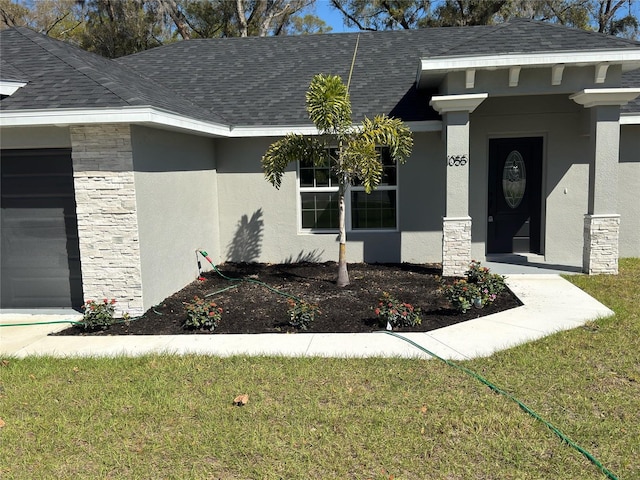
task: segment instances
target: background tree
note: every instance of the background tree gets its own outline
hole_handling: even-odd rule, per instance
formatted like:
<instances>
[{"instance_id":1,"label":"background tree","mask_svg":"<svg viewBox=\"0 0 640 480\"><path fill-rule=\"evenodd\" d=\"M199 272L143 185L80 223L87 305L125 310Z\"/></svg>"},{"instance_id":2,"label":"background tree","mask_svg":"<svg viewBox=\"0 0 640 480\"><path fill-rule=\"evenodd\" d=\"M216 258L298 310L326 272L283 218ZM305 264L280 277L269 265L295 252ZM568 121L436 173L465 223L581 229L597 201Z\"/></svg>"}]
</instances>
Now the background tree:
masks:
<instances>
[{"instance_id":1,"label":"background tree","mask_svg":"<svg viewBox=\"0 0 640 480\"><path fill-rule=\"evenodd\" d=\"M316 16L303 13L315 0L211 0L205 1L179 0L145 0L173 22L176 31L182 39L196 38L264 36L294 33L303 33L305 29L309 31L315 28L318 31L324 31L326 24Z\"/></svg>"},{"instance_id":2,"label":"background tree","mask_svg":"<svg viewBox=\"0 0 640 480\"><path fill-rule=\"evenodd\" d=\"M638 20L637 16L640 0L331 0L331 6L343 14L345 25L363 30L409 29L436 26L486 25L503 22L516 17L530 18L603 33L634 38L638 36Z\"/></svg>"},{"instance_id":3,"label":"background tree","mask_svg":"<svg viewBox=\"0 0 640 480\"><path fill-rule=\"evenodd\" d=\"M0 0L0 29L15 26L26 26L38 32L78 45L84 30L84 19L83 1L73 0L43 0L19 3L11 0Z\"/></svg>"},{"instance_id":4,"label":"background tree","mask_svg":"<svg viewBox=\"0 0 640 480\"><path fill-rule=\"evenodd\" d=\"M296 134L290 134L272 144L262 158L262 164L266 179L279 189L284 172L289 163L305 159L312 162L317 166L330 164L338 179L339 232L339 254L337 284L340 288L349 284L346 256L346 229L345 194L349 185L359 182L368 194L380 184L383 172L383 166L377 147L388 147L392 161L404 163L411 153L413 142L410 130L400 120L381 115L371 120L366 117L358 127L353 125L351 117L351 105L347 87L339 76L323 75L314 76L306 95L306 106L310 118L317 128L319 136L307 136ZM335 156L331 152L330 147L338 145Z\"/></svg>"},{"instance_id":5,"label":"background tree","mask_svg":"<svg viewBox=\"0 0 640 480\"><path fill-rule=\"evenodd\" d=\"M157 10L150 4L145 4L145 0L90 0L86 2L88 10L85 31L81 38L81 46L87 50L92 51L108 58L114 58L134 53L158 46L163 43L162 19Z\"/></svg>"},{"instance_id":6,"label":"background tree","mask_svg":"<svg viewBox=\"0 0 640 480\"><path fill-rule=\"evenodd\" d=\"M324 33L331 29L324 21L309 12L314 0L84 0L0 0L0 28L15 26L27 26L37 31L78 45L86 49L110 58L122 56L178 40L197 38L281 35L287 34Z\"/></svg>"},{"instance_id":7,"label":"background tree","mask_svg":"<svg viewBox=\"0 0 640 480\"><path fill-rule=\"evenodd\" d=\"M350 27L354 26L362 30L412 29L427 26L426 22L432 7L432 0L331 0L332 7L341 12L344 17L345 24Z\"/></svg>"},{"instance_id":8,"label":"background tree","mask_svg":"<svg viewBox=\"0 0 640 480\"><path fill-rule=\"evenodd\" d=\"M494 23L497 13L513 0L445 0L436 7L432 13L426 20L427 26L463 26L486 25Z\"/></svg>"}]
</instances>

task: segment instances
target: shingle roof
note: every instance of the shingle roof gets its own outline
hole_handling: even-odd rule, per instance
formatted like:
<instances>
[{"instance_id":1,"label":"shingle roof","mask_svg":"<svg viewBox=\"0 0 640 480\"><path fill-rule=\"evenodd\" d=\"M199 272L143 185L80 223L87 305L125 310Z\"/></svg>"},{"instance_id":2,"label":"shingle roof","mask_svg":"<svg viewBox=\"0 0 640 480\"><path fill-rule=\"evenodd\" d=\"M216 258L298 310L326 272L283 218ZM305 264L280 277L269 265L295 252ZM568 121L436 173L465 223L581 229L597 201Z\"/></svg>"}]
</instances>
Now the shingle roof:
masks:
<instances>
[{"instance_id":1,"label":"shingle roof","mask_svg":"<svg viewBox=\"0 0 640 480\"><path fill-rule=\"evenodd\" d=\"M0 80L13 81L17 81L24 82L28 80L28 77L22 72L20 70L1 58L0 59Z\"/></svg>"},{"instance_id":2,"label":"shingle roof","mask_svg":"<svg viewBox=\"0 0 640 480\"><path fill-rule=\"evenodd\" d=\"M568 28L555 24L525 19L515 19L508 22L490 26L470 27L460 27L469 33L467 40L443 50L434 56L493 55L565 51L621 49L636 49L640 47L640 43L626 39L584 30Z\"/></svg>"},{"instance_id":3,"label":"shingle roof","mask_svg":"<svg viewBox=\"0 0 640 480\"><path fill-rule=\"evenodd\" d=\"M3 80L6 74L11 77L20 71L29 83L13 95L2 100L0 109L4 110L144 106L154 106L192 117L225 123L224 119L184 98L180 98L165 86L115 62L65 43L37 33L23 27L0 31L0 56L3 62L0 74ZM11 65L6 72L5 65Z\"/></svg>"},{"instance_id":4,"label":"shingle roof","mask_svg":"<svg viewBox=\"0 0 640 480\"><path fill-rule=\"evenodd\" d=\"M314 73L339 74L346 82L358 37L359 43L350 91L355 119L385 113L411 121L440 118L428 105L432 92L414 88L419 59L448 56L495 55L520 53L583 50L639 49L640 43L624 39L527 20L520 20L491 26L434 28L400 31L347 33L322 35L207 39L182 41L115 60L109 60L22 28L0 31L1 76L9 75L27 77L29 84L1 102L1 109L133 106L150 105L194 118L233 126L310 125L305 108L305 94ZM627 86L640 86L640 75L630 71L623 76ZM640 111L640 101L636 101L624 111Z\"/></svg>"},{"instance_id":5,"label":"shingle roof","mask_svg":"<svg viewBox=\"0 0 640 480\"><path fill-rule=\"evenodd\" d=\"M545 52L561 50L578 50L639 49L640 43L614 37L527 20L519 20L493 26L436 28L402 31L369 32L287 37L205 39L179 42L122 58L118 62L151 76L182 95L206 105L226 118L234 125L296 125L309 123L304 105L305 93L313 75L317 73L340 74L346 81L358 35L360 39L350 91L355 119L382 113L398 116L406 120L427 120L439 117L427 106L432 92L416 90L414 86L419 58L444 56Z\"/></svg>"}]
</instances>

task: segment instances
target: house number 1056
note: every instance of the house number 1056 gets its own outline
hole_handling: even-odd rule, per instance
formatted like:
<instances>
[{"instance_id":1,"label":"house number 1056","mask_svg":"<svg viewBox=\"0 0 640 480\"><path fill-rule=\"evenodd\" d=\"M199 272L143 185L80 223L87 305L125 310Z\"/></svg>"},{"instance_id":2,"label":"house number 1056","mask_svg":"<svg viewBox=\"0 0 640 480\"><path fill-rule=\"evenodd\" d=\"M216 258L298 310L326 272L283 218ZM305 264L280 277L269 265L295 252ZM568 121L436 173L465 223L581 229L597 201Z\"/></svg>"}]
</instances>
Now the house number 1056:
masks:
<instances>
[{"instance_id":1,"label":"house number 1056","mask_svg":"<svg viewBox=\"0 0 640 480\"><path fill-rule=\"evenodd\" d=\"M448 166L463 166L467 164L468 163L468 159L466 155L452 155L448 156Z\"/></svg>"}]
</instances>

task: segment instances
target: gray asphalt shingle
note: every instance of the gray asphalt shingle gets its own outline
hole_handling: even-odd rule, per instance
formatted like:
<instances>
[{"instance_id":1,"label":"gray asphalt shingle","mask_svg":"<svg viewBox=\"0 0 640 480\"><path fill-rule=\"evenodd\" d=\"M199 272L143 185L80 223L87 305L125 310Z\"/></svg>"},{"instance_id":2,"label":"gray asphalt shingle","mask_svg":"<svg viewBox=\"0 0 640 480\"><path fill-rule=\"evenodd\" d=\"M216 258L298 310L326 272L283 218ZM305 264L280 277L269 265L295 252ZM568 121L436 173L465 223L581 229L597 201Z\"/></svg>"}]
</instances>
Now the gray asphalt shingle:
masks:
<instances>
[{"instance_id":1,"label":"gray asphalt shingle","mask_svg":"<svg viewBox=\"0 0 640 480\"><path fill-rule=\"evenodd\" d=\"M369 32L298 36L202 39L178 42L114 60L106 59L23 28L0 31L0 76L27 78L29 84L1 102L2 110L142 106L153 106L198 119L234 126L310 125L305 108L305 93L312 78L316 73L339 74L346 82L358 37L359 43L350 90L355 120L383 112L410 121L435 119L440 117L427 105L433 92L414 88L420 58L580 50L639 49L640 43L614 37L528 20L520 20L492 26L435 28L403 31ZM640 86L640 73L630 72L624 75L623 86ZM640 100L624 108L625 112L640 111Z\"/></svg>"},{"instance_id":2,"label":"gray asphalt shingle","mask_svg":"<svg viewBox=\"0 0 640 480\"><path fill-rule=\"evenodd\" d=\"M180 98L165 86L115 62L65 43L34 32L23 27L0 31L0 57L4 64L10 64L13 71L20 71L28 78L28 84L13 95L2 100L0 109L5 110L106 107L153 106L204 120L227 123L214 113L199 107L187 99ZM0 75L5 76L4 67Z\"/></svg>"}]
</instances>

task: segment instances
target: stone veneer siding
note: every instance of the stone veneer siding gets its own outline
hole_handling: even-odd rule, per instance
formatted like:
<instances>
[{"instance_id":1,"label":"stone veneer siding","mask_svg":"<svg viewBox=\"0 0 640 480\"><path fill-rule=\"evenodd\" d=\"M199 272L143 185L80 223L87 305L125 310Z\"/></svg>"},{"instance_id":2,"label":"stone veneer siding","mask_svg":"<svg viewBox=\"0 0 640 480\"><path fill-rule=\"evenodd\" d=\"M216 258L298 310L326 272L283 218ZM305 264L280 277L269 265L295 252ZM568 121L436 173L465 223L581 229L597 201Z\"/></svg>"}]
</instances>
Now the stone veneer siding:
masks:
<instances>
[{"instance_id":1,"label":"stone veneer siding","mask_svg":"<svg viewBox=\"0 0 640 480\"><path fill-rule=\"evenodd\" d=\"M75 126L70 127L80 250L84 299L102 300L103 298L116 299L116 311L137 315L143 313L139 239L130 126L126 124Z\"/></svg>"},{"instance_id":2,"label":"stone veneer siding","mask_svg":"<svg viewBox=\"0 0 640 480\"><path fill-rule=\"evenodd\" d=\"M472 222L470 217L443 217L443 257L442 261L443 271L442 276L464 276L465 271L467 271L471 260L471 228Z\"/></svg>"},{"instance_id":3,"label":"stone veneer siding","mask_svg":"<svg viewBox=\"0 0 640 480\"><path fill-rule=\"evenodd\" d=\"M589 274L618 274L618 248L620 224L620 215L615 214L609 215L597 215L585 215L584 234L583 271Z\"/></svg>"}]
</instances>

